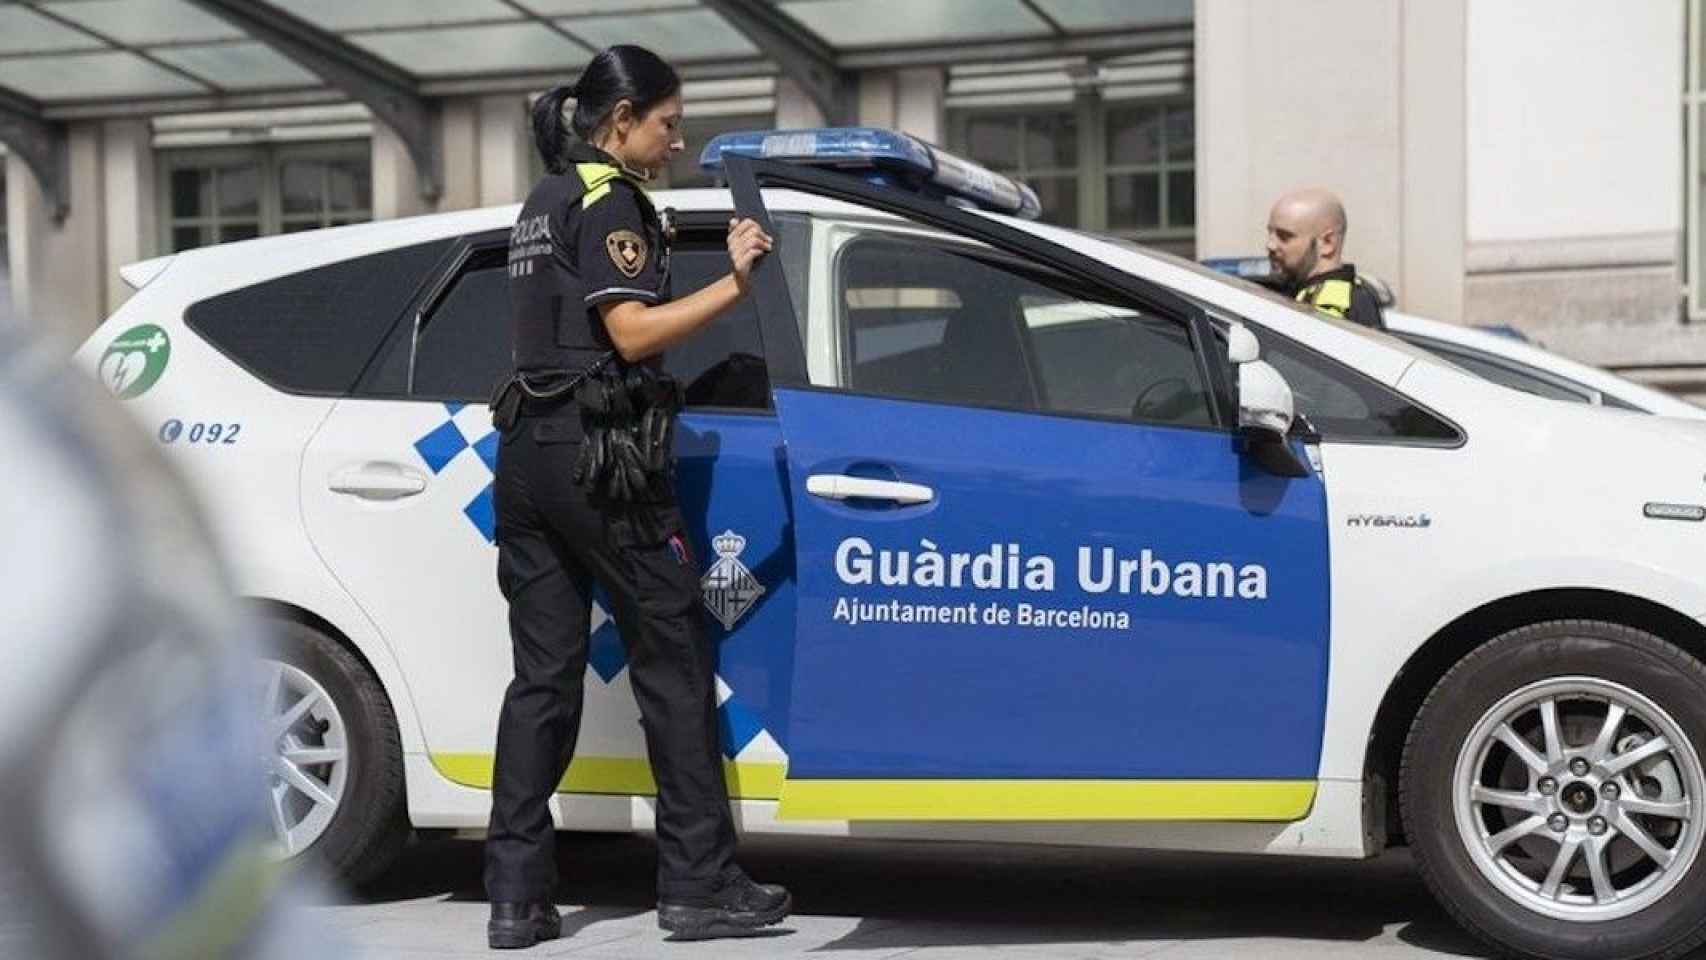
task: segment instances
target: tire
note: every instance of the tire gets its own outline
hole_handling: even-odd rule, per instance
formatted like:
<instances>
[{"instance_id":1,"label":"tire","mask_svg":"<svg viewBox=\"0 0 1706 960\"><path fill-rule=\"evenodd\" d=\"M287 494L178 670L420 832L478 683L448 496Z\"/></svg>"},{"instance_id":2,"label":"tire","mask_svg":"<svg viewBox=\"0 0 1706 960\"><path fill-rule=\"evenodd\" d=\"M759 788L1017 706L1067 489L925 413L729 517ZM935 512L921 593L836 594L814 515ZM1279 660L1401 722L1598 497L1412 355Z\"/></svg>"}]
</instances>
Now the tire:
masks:
<instances>
[{"instance_id":1,"label":"tire","mask_svg":"<svg viewBox=\"0 0 1706 960\"><path fill-rule=\"evenodd\" d=\"M1706 751L1706 666L1674 645L1637 629L1599 621L1568 620L1536 624L1507 632L1462 658L1432 689L1409 731L1400 772L1401 813L1419 870L1433 893L1458 922L1508 956L1571 960L1655 960L1679 957L1706 943L1706 799L1701 757Z\"/></svg>"},{"instance_id":2,"label":"tire","mask_svg":"<svg viewBox=\"0 0 1706 960\"><path fill-rule=\"evenodd\" d=\"M271 771L268 783L276 856L310 865L337 882L356 888L385 872L410 838L400 739L394 714L379 682L344 646L309 626L283 621L274 623L272 653L261 666L267 687ZM307 712L286 730L281 724L304 708Z\"/></svg>"}]
</instances>

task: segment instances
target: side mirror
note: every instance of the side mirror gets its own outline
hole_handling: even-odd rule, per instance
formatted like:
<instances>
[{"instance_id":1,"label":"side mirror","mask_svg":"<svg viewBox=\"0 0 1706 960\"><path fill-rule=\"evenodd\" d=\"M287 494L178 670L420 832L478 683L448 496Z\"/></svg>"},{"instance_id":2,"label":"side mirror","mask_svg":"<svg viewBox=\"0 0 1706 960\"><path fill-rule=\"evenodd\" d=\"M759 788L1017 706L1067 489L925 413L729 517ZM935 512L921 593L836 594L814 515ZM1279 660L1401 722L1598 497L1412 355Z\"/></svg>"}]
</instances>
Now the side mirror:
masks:
<instances>
[{"instance_id":1,"label":"side mirror","mask_svg":"<svg viewBox=\"0 0 1706 960\"><path fill-rule=\"evenodd\" d=\"M1256 459L1268 470L1281 476L1305 476L1309 471L1291 450L1287 440L1295 415L1294 394L1282 375L1271 365L1259 359L1259 344L1252 332L1242 324L1234 323L1228 329L1228 358L1234 369L1238 412L1238 428Z\"/></svg>"},{"instance_id":2,"label":"side mirror","mask_svg":"<svg viewBox=\"0 0 1706 960\"><path fill-rule=\"evenodd\" d=\"M1255 360L1237 366L1237 386L1240 430L1248 434L1257 434L1283 443L1289 431L1295 414L1293 394L1288 384L1275 368L1263 361Z\"/></svg>"},{"instance_id":3,"label":"side mirror","mask_svg":"<svg viewBox=\"0 0 1706 960\"><path fill-rule=\"evenodd\" d=\"M1258 360L1260 353L1259 342L1247 327L1240 323L1232 323L1228 330L1228 360L1235 367Z\"/></svg>"}]
</instances>

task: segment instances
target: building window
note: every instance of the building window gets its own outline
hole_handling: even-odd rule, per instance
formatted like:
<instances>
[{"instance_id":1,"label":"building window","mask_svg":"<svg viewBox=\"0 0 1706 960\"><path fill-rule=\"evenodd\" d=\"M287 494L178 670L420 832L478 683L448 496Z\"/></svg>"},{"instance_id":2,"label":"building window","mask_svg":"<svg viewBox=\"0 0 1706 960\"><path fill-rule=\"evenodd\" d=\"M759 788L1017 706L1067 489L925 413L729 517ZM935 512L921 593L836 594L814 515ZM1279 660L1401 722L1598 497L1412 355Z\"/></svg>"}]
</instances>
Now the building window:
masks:
<instances>
[{"instance_id":1,"label":"building window","mask_svg":"<svg viewBox=\"0 0 1706 960\"><path fill-rule=\"evenodd\" d=\"M975 112L966 114L956 132L959 151L996 170L1023 180L1037 192L1046 220L1065 226L1080 225L1080 154L1079 119L1075 111L1046 109L1023 112Z\"/></svg>"},{"instance_id":2,"label":"building window","mask_svg":"<svg viewBox=\"0 0 1706 960\"><path fill-rule=\"evenodd\" d=\"M1194 110L1189 100L1108 100L1088 93L1071 102L1022 108L974 107L949 111L950 148L995 170L1023 180L1037 192L1046 222L1130 238L1188 256L1195 254Z\"/></svg>"},{"instance_id":3,"label":"building window","mask_svg":"<svg viewBox=\"0 0 1706 960\"><path fill-rule=\"evenodd\" d=\"M1194 234L1195 191L1194 168L1194 112L1188 103L1165 104L1111 104L1105 108L1106 229L1140 239L1161 240L1189 240Z\"/></svg>"},{"instance_id":4,"label":"building window","mask_svg":"<svg viewBox=\"0 0 1706 960\"><path fill-rule=\"evenodd\" d=\"M282 233L363 222L372 220L371 195L370 153L364 150L356 155L340 155L333 153L322 155L286 155L279 163L279 187Z\"/></svg>"},{"instance_id":5,"label":"building window","mask_svg":"<svg viewBox=\"0 0 1706 960\"><path fill-rule=\"evenodd\" d=\"M161 156L164 246L169 252L267 235L368 221L372 218L370 148L365 140L346 143L164 151Z\"/></svg>"}]
</instances>

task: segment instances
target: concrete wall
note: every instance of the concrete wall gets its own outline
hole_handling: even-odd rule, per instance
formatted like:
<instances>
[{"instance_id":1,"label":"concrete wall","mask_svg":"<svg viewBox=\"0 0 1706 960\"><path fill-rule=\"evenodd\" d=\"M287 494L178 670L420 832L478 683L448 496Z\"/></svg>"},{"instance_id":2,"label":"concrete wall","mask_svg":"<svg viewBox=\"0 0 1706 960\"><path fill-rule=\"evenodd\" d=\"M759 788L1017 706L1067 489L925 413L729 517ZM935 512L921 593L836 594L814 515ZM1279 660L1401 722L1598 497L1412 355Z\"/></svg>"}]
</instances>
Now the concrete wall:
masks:
<instances>
[{"instance_id":1,"label":"concrete wall","mask_svg":"<svg viewBox=\"0 0 1706 960\"><path fill-rule=\"evenodd\" d=\"M1649 0L1632 4L1606 4L1595 0L1470 0L1468 23L1468 190L1466 318L1476 323L1511 323L1567 354L1603 364L1706 362L1706 339L1679 324L1682 135L1680 101L1685 25L1682 0Z\"/></svg>"},{"instance_id":2,"label":"concrete wall","mask_svg":"<svg viewBox=\"0 0 1706 960\"><path fill-rule=\"evenodd\" d=\"M800 86L788 77L777 77L776 88L776 126L783 129L821 126L825 124L824 114Z\"/></svg>"},{"instance_id":3,"label":"concrete wall","mask_svg":"<svg viewBox=\"0 0 1706 960\"><path fill-rule=\"evenodd\" d=\"M420 196L418 174L401 140L384 123L375 124L371 147L375 220L512 203L523 199L531 185L529 177L531 141L526 98L518 94L449 98L441 104L438 123L443 183L438 201L430 204Z\"/></svg>"},{"instance_id":4,"label":"concrete wall","mask_svg":"<svg viewBox=\"0 0 1706 960\"><path fill-rule=\"evenodd\" d=\"M1276 196L1302 186L1322 186L1342 196L1348 211L1347 258L1394 284L1403 307L1454 320L1460 308L1463 222L1463 0L1300 0L1286 4L1223 0L1196 0L1197 250L1203 256L1253 255L1262 252L1267 213Z\"/></svg>"},{"instance_id":5,"label":"concrete wall","mask_svg":"<svg viewBox=\"0 0 1706 960\"><path fill-rule=\"evenodd\" d=\"M1398 226L1401 266L1395 280L1401 307L1418 314L1454 323L1463 318L1467 180L1465 144L1466 79L1465 75L1467 0L1405 0L1402 12L1400 222Z\"/></svg>"},{"instance_id":6,"label":"concrete wall","mask_svg":"<svg viewBox=\"0 0 1706 960\"><path fill-rule=\"evenodd\" d=\"M944 144L946 139L945 121L946 71L940 68L914 68L892 71L863 71L859 77L858 120L860 124L898 129L931 143Z\"/></svg>"},{"instance_id":7,"label":"concrete wall","mask_svg":"<svg viewBox=\"0 0 1706 960\"><path fill-rule=\"evenodd\" d=\"M105 314L116 311L133 292L117 273L122 266L157 255L159 246L157 174L150 125L146 119L124 119L105 122L102 164L106 246Z\"/></svg>"},{"instance_id":8,"label":"concrete wall","mask_svg":"<svg viewBox=\"0 0 1706 960\"><path fill-rule=\"evenodd\" d=\"M1364 269L1395 278L1400 263L1399 192L1401 151L1399 114L1401 9L1398 0L1301 0L1291 3L1250 3L1245 0L1198 0L1196 31L1198 210L1198 251L1205 256L1256 254L1263 249L1266 217L1273 200L1288 189L1321 185L1341 195L1349 214L1347 254Z\"/></svg>"}]
</instances>

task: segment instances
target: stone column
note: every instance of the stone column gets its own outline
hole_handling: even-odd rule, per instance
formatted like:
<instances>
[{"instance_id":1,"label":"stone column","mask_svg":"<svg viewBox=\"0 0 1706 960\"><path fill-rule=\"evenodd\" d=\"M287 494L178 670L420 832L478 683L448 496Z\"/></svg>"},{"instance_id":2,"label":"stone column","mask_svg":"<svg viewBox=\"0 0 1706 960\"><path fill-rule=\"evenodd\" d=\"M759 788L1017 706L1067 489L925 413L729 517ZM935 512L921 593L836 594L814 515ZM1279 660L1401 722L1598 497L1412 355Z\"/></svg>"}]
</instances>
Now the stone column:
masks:
<instances>
[{"instance_id":1,"label":"stone column","mask_svg":"<svg viewBox=\"0 0 1706 960\"><path fill-rule=\"evenodd\" d=\"M531 188L531 159L533 147L526 97L518 94L507 94L479 98L478 116L480 183L479 206L502 205L522 201Z\"/></svg>"},{"instance_id":2,"label":"stone column","mask_svg":"<svg viewBox=\"0 0 1706 960\"><path fill-rule=\"evenodd\" d=\"M102 164L106 213L105 231L106 248L105 311L110 314L121 306L133 292L118 274L119 267L156 256L159 250L158 185L151 126L147 119L130 118L106 121Z\"/></svg>"},{"instance_id":3,"label":"stone column","mask_svg":"<svg viewBox=\"0 0 1706 960\"><path fill-rule=\"evenodd\" d=\"M106 246L102 233L105 206L102 161L102 125L98 122L72 123L69 133L71 207L64 222L54 223L51 207L32 172L15 153L6 157L11 285L17 315L58 342L67 353L81 343L106 315Z\"/></svg>"}]
</instances>

